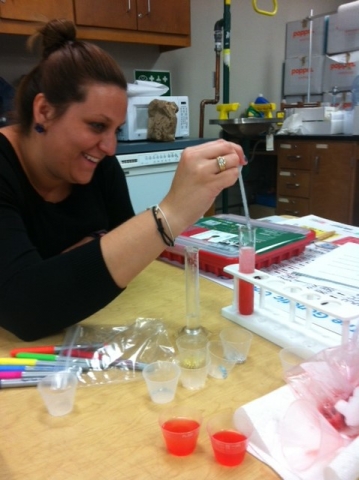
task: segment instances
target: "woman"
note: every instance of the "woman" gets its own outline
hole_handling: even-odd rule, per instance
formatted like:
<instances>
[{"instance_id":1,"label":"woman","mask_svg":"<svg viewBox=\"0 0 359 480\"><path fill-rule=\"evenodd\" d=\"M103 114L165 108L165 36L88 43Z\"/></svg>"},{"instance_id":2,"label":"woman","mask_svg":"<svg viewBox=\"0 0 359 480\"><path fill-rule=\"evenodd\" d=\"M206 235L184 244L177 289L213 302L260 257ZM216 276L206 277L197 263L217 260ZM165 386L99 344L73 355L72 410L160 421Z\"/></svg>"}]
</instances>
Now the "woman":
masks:
<instances>
[{"instance_id":1,"label":"woman","mask_svg":"<svg viewBox=\"0 0 359 480\"><path fill-rule=\"evenodd\" d=\"M131 280L159 255L174 238L203 215L221 191L235 182L238 176L238 166L244 163L242 149L237 145L221 140L186 149L182 155L170 190L159 206L134 216L123 171L115 157L118 130L125 121L127 104L126 81L115 61L104 51L89 43L76 41L76 32L72 22L55 20L42 27L34 38L42 40L42 60L22 81L16 95L16 124L0 129L0 325L24 340L34 340L51 334L80 321L102 308L123 291Z\"/></svg>"}]
</instances>

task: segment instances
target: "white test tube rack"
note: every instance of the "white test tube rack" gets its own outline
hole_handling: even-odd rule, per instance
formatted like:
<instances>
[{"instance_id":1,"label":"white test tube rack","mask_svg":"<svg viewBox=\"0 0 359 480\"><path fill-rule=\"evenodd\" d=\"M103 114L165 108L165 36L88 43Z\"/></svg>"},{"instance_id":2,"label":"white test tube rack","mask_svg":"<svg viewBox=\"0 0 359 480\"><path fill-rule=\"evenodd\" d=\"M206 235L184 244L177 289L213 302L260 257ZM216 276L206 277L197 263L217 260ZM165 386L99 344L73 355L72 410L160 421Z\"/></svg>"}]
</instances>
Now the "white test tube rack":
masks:
<instances>
[{"instance_id":1,"label":"white test tube rack","mask_svg":"<svg viewBox=\"0 0 359 480\"><path fill-rule=\"evenodd\" d=\"M224 271L234 277L233 301L232 305L222 308L221 312L224 317L284 348L295 345L306 347L316 353L324 348L336 346L348 342L351 322L356 322L359 318L359 307L348 303L344 303L329 296L311 291L302 284L286 281L256 269L252 274L244 274L239 271L239 264L225 266ZM252 315L241 315L238 311L239 280L243 279L257 287L259 291ZM342 322L341 334L336 333L313 322L313 311L321 312ZM265 303L268 291L288 299L288 311L276 309ZM298 303L305 308L305 318L300 318L296 313Z\"/></svg>"}]
</instances>

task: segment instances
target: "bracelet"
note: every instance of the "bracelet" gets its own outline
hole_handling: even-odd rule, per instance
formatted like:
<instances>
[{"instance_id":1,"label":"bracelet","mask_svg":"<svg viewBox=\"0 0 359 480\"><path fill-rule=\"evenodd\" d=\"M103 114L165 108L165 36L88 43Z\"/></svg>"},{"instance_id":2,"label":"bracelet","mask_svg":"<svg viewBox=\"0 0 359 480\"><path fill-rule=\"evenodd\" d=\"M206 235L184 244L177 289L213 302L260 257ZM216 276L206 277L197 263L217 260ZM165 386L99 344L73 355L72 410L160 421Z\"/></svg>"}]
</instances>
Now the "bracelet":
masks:
<instances>
[{"instance_id":1,"label":"bracelet","mask_svg":"<svg viewBox=\"0 0 359 480\"><path fill-rule=\"evenodd\" d=\"M155 205L151 207L152 213L156 223L157 229L161 236L164 242L167 246L174 246L174 237L171 229L166 217L163 212L159 205ZM158 212L160 212L163 218L170 233L171 237L167 234L163 226L161 218L158 217Z\"/></svg>"}]
</instances>

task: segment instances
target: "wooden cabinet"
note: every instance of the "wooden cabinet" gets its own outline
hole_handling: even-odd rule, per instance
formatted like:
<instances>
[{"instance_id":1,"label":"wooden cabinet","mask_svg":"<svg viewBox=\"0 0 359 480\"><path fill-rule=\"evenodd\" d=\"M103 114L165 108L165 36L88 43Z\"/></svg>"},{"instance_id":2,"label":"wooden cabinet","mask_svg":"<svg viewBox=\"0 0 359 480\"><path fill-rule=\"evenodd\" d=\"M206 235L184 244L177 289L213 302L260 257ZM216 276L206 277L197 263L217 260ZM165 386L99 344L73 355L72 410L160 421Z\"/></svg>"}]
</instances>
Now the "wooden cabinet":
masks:
<instances>
[{"instance_id":1,"label":"wooden cabinet","mask_svg":"<svg viewBox=\"0 0 359 480\"><path fill-rule=\"evenodd\" d=\"M28 35L34 33L38 22L44 22L54 18L65 18L73 20L77 27L77 36L81 39L113 41L117 42L149 44L157 45L166 49L190 46L190 0L60 0L0 0L0 33L21 34Z\"/></svg>"},{"instance_id":2,"label":"wooden cabinet","mask_svg":"<svg viewBox=\"0 0 359 480\"><path fill-rule=\"evenodd\" d=\"M359 218L359 159L357 143L353 141L324 140L309 140L304 138L299 140L277 140L276 148L278 156L277 185L277 214L301 216L313 214L348 224L358 224Z\"/></svg>"},{"instance_id":3,"label":"wooden cabinet","mask_svg":"<svg viewBox=\"0 0 359 480\"><path fill-rule=\"evenodd\" d=\"M143 32L148 32L185 35L190 35L190 5L189 0L166 0L166 3L161 0L101 0L74 0L75 14L76 23L80 26L86 26L136 30Z\"/></svg>"},{"instance_id":4,"label":"wooden cabinet","mask_svg":"<svg viewBox=\"0 0 359 480\"><path fill-rule=\"evenodd\" d=\"M39 24L47 21L53 18L65 18L74 21L73 10L73 0L49 1L51 0L0 0L0 33L11 34L30 35L34 33Z\"/></svg>"}]
</instances>

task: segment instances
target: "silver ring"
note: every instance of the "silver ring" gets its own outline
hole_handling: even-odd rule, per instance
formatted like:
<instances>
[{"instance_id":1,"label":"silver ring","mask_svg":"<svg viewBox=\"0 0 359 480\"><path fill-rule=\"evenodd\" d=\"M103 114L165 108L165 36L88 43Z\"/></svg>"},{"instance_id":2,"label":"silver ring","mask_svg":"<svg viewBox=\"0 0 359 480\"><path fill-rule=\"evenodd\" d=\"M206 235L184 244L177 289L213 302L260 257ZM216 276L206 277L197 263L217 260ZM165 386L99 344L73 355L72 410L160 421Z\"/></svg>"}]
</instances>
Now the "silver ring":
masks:
<instances>
[{"instance_id":1,"label":"silver ring","mask_svg":"<svg viewBox=\"0 0 359 480\"><path fill-rule=\"evenodd\" d=\"M216 160L217 160L217 162L220 172L222 172L226 170L226 161L224 157L220 156L218 156Z\"/></svg>"}]
</instances>

